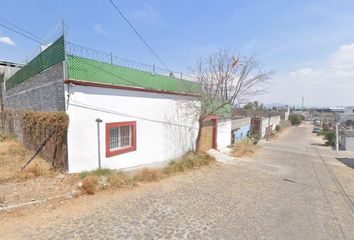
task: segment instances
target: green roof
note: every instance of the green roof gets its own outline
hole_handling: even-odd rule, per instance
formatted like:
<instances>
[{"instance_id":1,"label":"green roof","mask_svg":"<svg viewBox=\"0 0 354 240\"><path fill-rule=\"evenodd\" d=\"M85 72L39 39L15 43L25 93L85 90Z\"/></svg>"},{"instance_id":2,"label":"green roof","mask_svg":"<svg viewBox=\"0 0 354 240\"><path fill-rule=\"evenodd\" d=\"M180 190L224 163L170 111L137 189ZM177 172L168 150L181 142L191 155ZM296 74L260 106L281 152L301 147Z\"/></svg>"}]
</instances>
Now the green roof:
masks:
<instances>
[{"instance_id":1,"label":"green roof","mask_svg":"<svg viewBox=\"0 0 354 240\"><path fill-rule=\"evenodd\" d=\"M199 93L200 85L196 82L184 80L143 71L121 66L114 65L98 61L80 57L72 55L68 55L67 58L68 78L72 80L78 80L106 84L136 87L147 89L183 93Z\"/></svg>"}]
</instances>

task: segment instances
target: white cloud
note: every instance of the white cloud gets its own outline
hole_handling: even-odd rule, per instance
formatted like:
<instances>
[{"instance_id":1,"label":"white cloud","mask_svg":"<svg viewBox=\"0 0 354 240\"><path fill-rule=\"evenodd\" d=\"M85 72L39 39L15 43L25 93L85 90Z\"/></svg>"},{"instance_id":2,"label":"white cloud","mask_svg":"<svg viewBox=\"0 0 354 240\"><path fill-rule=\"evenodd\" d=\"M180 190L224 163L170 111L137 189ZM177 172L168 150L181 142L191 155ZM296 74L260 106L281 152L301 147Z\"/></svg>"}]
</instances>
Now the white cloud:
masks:
<instances>
[{"instance_id":1,"label":"white cloud","mask_svg":"<svg viewBox=\"0 0 354 240\"><path fill-rule=\"evenodd\" d=\"M95 24L93 27L95 31L99 34L103 35L107 35L108 33L109 32L105 30L102 24Z\"/></svg>"},{"instance_id":2,"label":"white cloud","mask_svg":"<svg viewBox=\"0 0 354 240\"><path fill-rule=\"evenodd\" d=\"M154 23L159 21L160 15L159 11L157 9L146 3L144 3L144 7L138 10L136 10L132 13L132 17L137 20L143 21L149 23Z\"/></svg>"},{"instance_id":3,"label":"white cloud","mask_svg":"<svg viewBox=\"0 0 354 240\"><path fill-rule=\"evenodd\" d=\"M287 74L274 76L274 78L271 82L271 88L268 94L262 97L262 100L269 103L274 102L282 102L296 105L300 105L302 95L305 99L305 105L312 106L324 106L347 105L354 105L354 44L340 46L337 51L325 58L320 62L315 63L314 65L323 67L309 67L299 68Z\"/></svg>"},{"instance_id":4,"label":"white cloud","mask_svg":"<svg viewBox=\"0 0 354 240\"><path fill-rule=\"evenodd\" d=\"M16 45L14 41L9 37L5 36L0 36L0 42L4 43L5 44L14 46Z\"/></svg>"}]
</instances>

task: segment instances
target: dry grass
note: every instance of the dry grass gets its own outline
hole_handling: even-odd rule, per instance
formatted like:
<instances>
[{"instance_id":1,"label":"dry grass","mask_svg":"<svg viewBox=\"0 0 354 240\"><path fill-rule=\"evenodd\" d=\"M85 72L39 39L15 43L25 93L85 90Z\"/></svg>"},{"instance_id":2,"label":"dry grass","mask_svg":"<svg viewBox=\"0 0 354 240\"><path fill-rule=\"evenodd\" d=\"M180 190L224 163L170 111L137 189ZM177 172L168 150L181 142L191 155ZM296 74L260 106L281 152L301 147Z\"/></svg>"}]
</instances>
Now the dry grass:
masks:
<instances>
[{"instance_id":1,"label":"dry grass","mask_svg":"<svg viewBox=\"0 0 354 240\"><path fill-rule=\"evenodd\" d=\"M236 157L239 157L250 156L256 153L256 152L259 148L259 146L253 143L250 139L246 138L236 143L232 146L233 152Z\"/></svg>"},{"instance_id":2,"label":"dry grass","mask_svg":"<svg viewBox=\"0 0 354 240\"><path fill-rule=\"evenodd\" d=\"M161 170L159 169L144 168L135 175L134 176L133 178L135 182L146 182L159 181L161 178L162 177Z\"/></svg>"},{"instance_id":3,"label":"dry grass","mask_svg":"<svg viewBox=\"0 0 354 240\"><path fill-rule=\"evenodd\" d=\"M172 161L165 167L161 169L145 168L134 173L128 174L121 172L108 169L99 169L92 171L86 171L81 173L80 176L83 179L82 184L82 188L83 192L89 194L93 194L98 191L108 189L116 189L129 187L136 186L140 182L151 182L158 181L161 179L166 178L173 174L182 172L186 171L190 169L196 169L210 164L216 161L215 159L206 154L194 153L188 153L179 159ZM108 186L100 186L98 182L101 176L104 176L108 178Z\"/></svg>"},{"instance_id":4,"label":"dry grass","mask_svg":"<svg viewBox=\"0 0 354 240\"><path fill-rule=\"evenodd\" d=\"M43 175L50 175L54 173L51 168L50 164L40 157L36 157L23 171L20 170L27 160L31 157L33 153L25 148L21 143L14 138L5 136L2 134L0 134L1 138L0 145L0 182L24 180L31 178L37 177Z\"/></svg>"},{"instance_id":5,"label":"dry grass","mask_svg":"<svg viewBox=\"0 0 354 240\"><path fill-rule=\"evenodd\" d=\"M84 177L83 181L82 182L82 188L85 193L90 194L94 194L98 189L98 181L99 177L94 175L90 175L92 176L88 176Z\"/></svg>"},{"instance_id":6,"label":"dry grass","mask_svg":"<svg viewBox=\"0 0 354 240\"><path fill-rule=\"evenodd\" d=\"M189 169L194 169L198 168L202 166L208 165L215 161L216 160L212 157L206 154L200 153L194 153L190 152L192 153L188 153L179 159L170 162L166 167L162 169L163 174L166 175L170 175L176 173L183 172Z\"/></svg>"}]
</instances>

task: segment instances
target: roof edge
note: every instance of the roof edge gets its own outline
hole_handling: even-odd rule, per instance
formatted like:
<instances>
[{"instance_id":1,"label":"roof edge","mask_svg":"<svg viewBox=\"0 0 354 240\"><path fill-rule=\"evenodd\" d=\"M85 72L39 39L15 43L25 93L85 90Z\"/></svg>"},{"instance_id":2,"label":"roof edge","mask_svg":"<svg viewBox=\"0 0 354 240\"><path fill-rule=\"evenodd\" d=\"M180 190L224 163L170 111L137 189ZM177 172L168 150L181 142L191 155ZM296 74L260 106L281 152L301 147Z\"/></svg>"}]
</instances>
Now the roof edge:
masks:
<instances>
[{"instance_id":1,"label":"roof edge","mask_svg":"<svg viewBox=\"0 0 354 240\"><path fill-rule=\"evenodd\" d=\"M116 85L104 83L100 83L85 81L79 80L68 79L64 80L65 85L66 84L71 84L75 85L84 86L97 87L114 89L127 90L133 91L146 92L164 94L177 95L198 97L199 95L200 94L178 92L159 90L149 89L138 87L125 86L121 85Z\"/></svg>"}]
</instances>

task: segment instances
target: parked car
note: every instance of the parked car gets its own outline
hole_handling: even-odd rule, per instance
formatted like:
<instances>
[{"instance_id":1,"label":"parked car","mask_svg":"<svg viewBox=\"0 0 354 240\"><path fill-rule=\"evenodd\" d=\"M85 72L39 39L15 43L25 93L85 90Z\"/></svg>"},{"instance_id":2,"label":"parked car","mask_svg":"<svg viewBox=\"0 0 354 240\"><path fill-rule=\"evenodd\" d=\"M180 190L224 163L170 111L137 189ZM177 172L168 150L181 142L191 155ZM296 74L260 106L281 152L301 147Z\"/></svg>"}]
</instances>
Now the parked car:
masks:
<instances>
[{"instance_id":1,"label":"parked car","mask_svg":"<svg viewBox=\"0 0 354 240\"><path fill-rule=\"evenodd\" d=\"M314 133L320 133L321 130L320 127L314 127L313 132Z\"/></svg>"}]
</instances>

